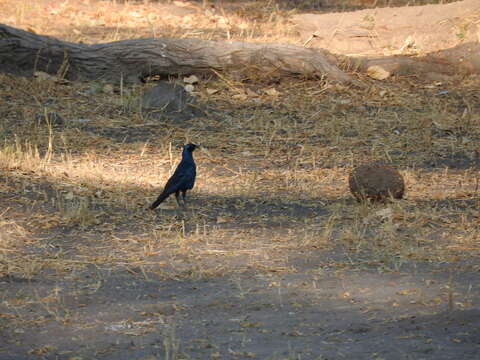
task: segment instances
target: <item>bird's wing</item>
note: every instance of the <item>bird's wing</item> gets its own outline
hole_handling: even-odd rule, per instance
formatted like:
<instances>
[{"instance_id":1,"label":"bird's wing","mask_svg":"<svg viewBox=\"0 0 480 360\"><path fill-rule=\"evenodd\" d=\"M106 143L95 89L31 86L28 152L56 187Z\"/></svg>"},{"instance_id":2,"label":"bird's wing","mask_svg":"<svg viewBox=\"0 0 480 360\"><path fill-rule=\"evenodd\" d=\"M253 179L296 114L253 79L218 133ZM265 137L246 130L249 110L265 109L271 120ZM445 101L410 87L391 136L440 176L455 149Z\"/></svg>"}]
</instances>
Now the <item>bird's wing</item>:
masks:
<instances>
[{"instance_id":1,"label":"bird's wing","mask_svg":"<svg viewBox=\"0 0 480 360\"><path fill-rule=\"evenodd\" d=\"M171 193L177 192L178 191L186 187L191 181L192 176L191 175L189 171L180 171L178 170L183 170L178 168L177 169L167 182L164 189L164 192Z\"/></svg>"}]
</instances>

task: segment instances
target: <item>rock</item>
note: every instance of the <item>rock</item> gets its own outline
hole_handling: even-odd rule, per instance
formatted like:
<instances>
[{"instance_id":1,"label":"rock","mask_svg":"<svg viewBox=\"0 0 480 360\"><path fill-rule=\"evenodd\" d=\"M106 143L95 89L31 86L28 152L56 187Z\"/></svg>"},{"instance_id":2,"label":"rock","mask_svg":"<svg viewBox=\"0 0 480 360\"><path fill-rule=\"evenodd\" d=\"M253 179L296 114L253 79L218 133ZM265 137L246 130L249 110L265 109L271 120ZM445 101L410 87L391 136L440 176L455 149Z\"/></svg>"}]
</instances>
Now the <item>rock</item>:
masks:
<instances>
[{"instance_id":1,"label":"rock","mask_svg":"<svg viewBox=\"0 0 480 360\"><path fill-rule=\"evenodd\" d=\"M404 180L400 173L395 169L387 165L379 163L372 163L358 166L351 173L349 177L349 186L352 193L358 201L370 200L371 201L385 201L389 198L402 199L405 189L405 185Z\"/></svg>"},{"instance_id":2,"label":"rock","mask_svg":"<svg viewBox=\"0 0 480 360\"><path fill-rule=\"evenodd\" d=\"M191 118L201 113L197 108L195 98L186 91L183 86L167 82L160 82L159 84L144 93L142 100L142 109L146 115L177 113L182 113L187 117Z\"/></svg>"},{"instance_id":3,"label":"rock","mask_svg":"<svg viewBox=\"0 0 480 360\"><path fill-rule=\"evenodd\" d=\"M45 114L36 114L35 119L38 125L39 124L57 126L61 126L65 124L64 120L58 113L54 112L48 112L46 118ZM48 121L47 119L48 116Z\"/></svg>"}]
</instances>

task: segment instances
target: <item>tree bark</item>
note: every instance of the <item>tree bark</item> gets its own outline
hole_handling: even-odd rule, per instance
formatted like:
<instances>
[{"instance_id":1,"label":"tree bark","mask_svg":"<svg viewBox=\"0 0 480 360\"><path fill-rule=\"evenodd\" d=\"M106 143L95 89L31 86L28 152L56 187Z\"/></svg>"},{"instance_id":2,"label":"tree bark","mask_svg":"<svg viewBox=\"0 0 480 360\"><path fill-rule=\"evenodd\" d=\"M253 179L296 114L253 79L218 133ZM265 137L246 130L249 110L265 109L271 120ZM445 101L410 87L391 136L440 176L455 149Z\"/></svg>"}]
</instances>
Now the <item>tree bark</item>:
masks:
<instances>
[{"instance_id":1,"label":"tree bark","mask_svg":"<svg viewBox=\"0 0 480 360\"><path fill-rule=\"evenodd\" d=\"M122 78L125 83L137 82L143 78L154 75L198 73L207 73L214 69L224 71L255 71L261 74L269 74L273 76L279 73L294 74L312 78L325 76L337 82L351 83L356 81L336 67L336 58L326 51L319 49L310 49L286 44L264 44L237 42L222 42L193 39L172 39L168 38L146 39L134 39L94 45L66 42L53 38L32 33L0 24L0 71L26 76L30 76L36 71L43 71L52 74L59 74L70 80L94 80L101 79L112 82L118 82Z\"/></svg>"},{"instance_id":2,"label":"tree bark","mask_svg":"<svg viewBox=\"0 0 480 360\"><path fill-rule=\"evenodd\" d=\"M395 75L402 76L414 76L423 77L429 80L449 80L451 76L457 75L480 74L480 43L476 42L472 42L457 46L453 48L439 51L421 57L417 57L401 55L385 57L344 57L342 68L346 71L357 71L369 74L371 69L380 68L385 75L384 78ZM371 77L379 79L375 75Z\"/></svg>"}]
</instances>

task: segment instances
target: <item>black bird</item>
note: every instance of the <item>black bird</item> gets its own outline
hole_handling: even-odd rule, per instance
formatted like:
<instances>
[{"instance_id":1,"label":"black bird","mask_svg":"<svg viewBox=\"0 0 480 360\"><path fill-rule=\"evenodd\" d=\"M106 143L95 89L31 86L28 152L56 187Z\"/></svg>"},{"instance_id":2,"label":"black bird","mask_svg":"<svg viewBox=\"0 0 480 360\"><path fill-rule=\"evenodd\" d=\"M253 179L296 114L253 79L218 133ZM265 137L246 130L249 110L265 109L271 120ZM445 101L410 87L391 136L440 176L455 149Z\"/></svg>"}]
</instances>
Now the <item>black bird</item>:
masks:
<instances>
[{"instance_id":1,"label":"black bird","mask_svg":"<svg viewBox=\"0 0 480 360\"><path fill-rule=\"evenodd\" d=\"M197 146L197 145L189 143L183 147L182 155L182 159L172 176L170 177L165 186L163 192L159 195L157 199L150 207L151 211L157 207L167 198L172 194L175 193L176 199L179 206L181 206L179 198L180 193L182 193L184 207L186 204L186 192L194 187L196 175L196 165L193 158L193 152Z\"/></svg>"}]
</instances>

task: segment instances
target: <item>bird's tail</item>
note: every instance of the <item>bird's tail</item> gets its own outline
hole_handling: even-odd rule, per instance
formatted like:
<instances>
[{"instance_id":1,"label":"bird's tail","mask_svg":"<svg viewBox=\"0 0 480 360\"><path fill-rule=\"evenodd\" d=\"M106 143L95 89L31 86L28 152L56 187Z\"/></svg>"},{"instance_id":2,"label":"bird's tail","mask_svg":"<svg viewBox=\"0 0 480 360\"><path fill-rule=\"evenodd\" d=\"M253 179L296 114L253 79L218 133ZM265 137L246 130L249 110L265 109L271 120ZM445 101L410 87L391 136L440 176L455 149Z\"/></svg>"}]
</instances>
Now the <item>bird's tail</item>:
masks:
<instances>
[{"instance_id":1,"label":"bird's tail","mask_svg":"<svg viewBox=\"0 0 480 360\"><path fill-rule=\"evenodd\" d=\"M151 211L152 210L159 206L159 205L169 196L164 193L161 193L156 200L150 207Z\"/></svg>"}]
</instances>

